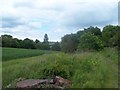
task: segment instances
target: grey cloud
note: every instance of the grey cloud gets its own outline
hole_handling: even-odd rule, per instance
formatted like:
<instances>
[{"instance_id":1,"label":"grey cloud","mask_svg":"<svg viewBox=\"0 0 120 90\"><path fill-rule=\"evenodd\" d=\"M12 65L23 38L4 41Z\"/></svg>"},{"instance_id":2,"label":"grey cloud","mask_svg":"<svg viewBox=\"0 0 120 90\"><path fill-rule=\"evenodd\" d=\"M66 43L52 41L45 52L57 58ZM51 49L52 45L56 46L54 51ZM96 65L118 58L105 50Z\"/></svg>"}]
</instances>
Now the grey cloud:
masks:
<instances>
[{"instance_id":1,"label":"grey cloud","mask_svg":"<svg viewBox=\"0 0 120 90\"><path fill-rule=\"evenodd\" d=\"M24 1L26 2L19 2L14 4L14 7L17 8L26 8L31 9L42 10L53 11L51 10L55 11L60 12L58 11L63 11L64 10L64 6L58 3L50 6L45 5L47 6L41 6L41 4L39 5L34 5L36 4L32 1L33 2L28 2Z\"/></svg>"},{"instance_id":2,"label":"grey cloud","mask_svg":"<svg viewBox=\"0 0 120 90\"><path fill-rule=\"evenodd\" d=\"M15 3L14 6L16 8L22 8L20 7L24 8L26 7L29 8L33 8L33 4L31 3L25 2L21 2L19 3Z\"/></svg>"},{"instance_id":3,"label":"grey cloud","mask_svg":"<svg viewBox=\"0 0 120 90\"><path fill-rule=\"evenodd\" d=\"M64 13L64 14L62 18L59 20L61 20L60 22L61 24L59 25L69 29L70 28L78 28L78 27L82 28L90 26L95 26L93 25L100 26L105 26L107 24L113 24L113 22L117 22L117 18L118 20L117 15L118 15L117 13L117 9L118 7L117 6L109 7L102 5L104 6L100 7L102 6L92 7L88 8L90 7L85 8L85 11L84 8L76 8L78 9L74 12L75 11L65 12Z\"/></svg>"},{"instance_id":4,"label":"grey cloud","mask_svg":"<svg viewBox=\"0 0 120 90\"><path fill-rule=\"evenodd\" d=\"M16 1L12 4L14 5L9 5L9 3L6 4L5 10L9 11L13 16L8 16L8 15L2 18L2 28L3 28L7 31L4 33L8 33L7 30L10 31L14 30L13 31L12 33L13 33L17 36L22 37L26 37L26 34L32 38L38 37L38 38L44 34L44 33L48 33L51 37L49 38L52 40L57 40L59 39L66 34L76 32L73 30L81 29L85 27L94 26L98 26L102 27L108 24L116 23L118 20L117 15L117 3L115 2L109 2L101 3L101 1L98 1L99 3L93 1L92 4L90 0L85 0L85 2L84 2L81 0L49 0L51 2L48 2L48 0L36 0L37 1L31 0L17 0L19 1L14 0ZM35 18L35 22L39 22L42 24L32 23L34 20ZM20 32L19 35L17 35L17 30L21 31ZM14 14L18 16L19 17L14 17ZM29 34L27 33L31 31L33 31ZM46 28L49 28L49 30L46 30ZM58 32L54 32L55 30L57 31L58 29ZM28 32L24 31L27 30L28 30ZM39 30L36 32L34 31ZM39 34L36 36L34 35ZM20 20L23 19L25 20ZM49 22L51 23L46 23ZM52 25L53 27L50 26ZM41 26L42 28L39 27ZM59 31L59 36L58 34ZM105 0L101 0L103 1Z\"/></svg>"},{"instance_id":5,"label":"grey cloud","mask_svg":"<svg viewBox=\"0 0 120 90\"><path fill-rule=\"evenodd\" d=\"M24 25L26 23L22 21L21 22L21 18L13 17L8 17L10 16L6 17L2 17L2 28L11 28L18 27L20 25Z\"/></svg>"}]
</instances>

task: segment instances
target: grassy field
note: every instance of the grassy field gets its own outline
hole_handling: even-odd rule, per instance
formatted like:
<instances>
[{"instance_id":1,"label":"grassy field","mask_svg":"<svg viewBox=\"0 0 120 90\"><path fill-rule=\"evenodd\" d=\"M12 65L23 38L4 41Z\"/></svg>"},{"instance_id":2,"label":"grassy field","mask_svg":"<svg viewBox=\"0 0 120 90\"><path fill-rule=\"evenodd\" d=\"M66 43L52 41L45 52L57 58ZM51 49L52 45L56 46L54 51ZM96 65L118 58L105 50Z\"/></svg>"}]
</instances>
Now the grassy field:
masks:
<instances>
[{"instance_id":1,"label":"grassy field","mask_svg":"<svg viewBox=\"0 0 120 90\"><path fill-rule=\"evenodd\" d=\"M11 48L2 48L2 53L3 53L2 57L2 61L5 61L19 58L31 57L40 55L50 53L52 53L52 51L39 50L31 49L25 49Z\"/></svg>"},{"instance_id":2,"label":"grassy field","mask_svg":"<svg viewBox=\"0 0 120 90\"><path fill-rule=\"evenodd\" d=\"M72 87L75 88L107 88L113 88L118 87L118 57L117 50L109 48L107 48L99 52L90 52L71 54L66 54L61 52L48 54L43 54L43 55L26 58L17 59L9 60L5 61L7 62L3 62L3 69L2 67L3 75L3 87L4 87L15 80L16 79L21 77L26 78L33 78L37 79L44 78L49 78L54 76L55 75L61 76L67 79L72 81ZM6 53L4 51L3 54L4 57ZM10 49L9 53L11 54L12 52ZM13 56L12 54L11 58Z\"/></svg>"}]
</instances>

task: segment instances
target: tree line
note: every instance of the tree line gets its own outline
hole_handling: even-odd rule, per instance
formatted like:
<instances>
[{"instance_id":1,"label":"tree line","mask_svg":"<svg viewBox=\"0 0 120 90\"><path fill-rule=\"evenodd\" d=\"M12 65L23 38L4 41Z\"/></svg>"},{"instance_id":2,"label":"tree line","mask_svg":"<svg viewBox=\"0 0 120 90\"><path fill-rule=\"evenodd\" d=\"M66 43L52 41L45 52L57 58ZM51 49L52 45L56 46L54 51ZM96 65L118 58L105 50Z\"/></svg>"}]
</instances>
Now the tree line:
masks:
<instances>
[{"instance_id":1,"label":"tree line","mask_svg":"<svg viewBox=\"0 0 120 90\"><path fill-rule=\"evenodd\" d=\"M47 34L44 35L44 40L45 41L41 42L37 39L34 41L28 38L26 38L23 40L16 38L14 38L10 35L4 34L6 35L1 35L0 39L2 43L1 42L0 46L5 47L18 48L33 49L49 50L53 50L60 51L61 50L59 42L50 42L48 41L49 39Z\"/></svg>"},{"instance_id":2,"label":"tree line","mask_svg":"<svg viewBox=\"0 0 120 90\"><path fill-rule=\"evenodd\" d=\"M118 47L119 44L120 46L120 40L119 42L120 34L119 36L120 32L120 26L118 26L108 25L104 27L102 31L100 28L91 26L87 28L83 28L85 29L81 31L76 32L78 33L72 34L68 34L64 36L61 38L61 42L49 42L49 39L47 34L44 35L44 37L43 42L41 42L37 39L34 41L28 38L27 38L23 40L17 39L19 38L14 38L10 35L1 35L0 40L1 38L2 45L0 42L0 46L5 47L19 48L32 49L50 50L60 51L60 50L64 52L69 53L67 52L72 53L78 51L89 51L96 50L98 51L104 48L105 47Z\"/></svg>"},{"instance_id":3,"label":"tree line","mask_svg":"<svg viewBox=\"0 0 120 90\"><path fill-rule=\"evenodd\" d=\"M97 27L93 27L91 26L88 28L84 28L84 30L80 31L76 32L78 33L72 34L68 34L63 37L62 36L61 47L62 51L67 52L85 51L91 51L96 50L98 51L106 47L118 47L120 44L120 26L118 26L108 25L104 27L102 31L101 29Z\"/></svg>"}]
</instances>

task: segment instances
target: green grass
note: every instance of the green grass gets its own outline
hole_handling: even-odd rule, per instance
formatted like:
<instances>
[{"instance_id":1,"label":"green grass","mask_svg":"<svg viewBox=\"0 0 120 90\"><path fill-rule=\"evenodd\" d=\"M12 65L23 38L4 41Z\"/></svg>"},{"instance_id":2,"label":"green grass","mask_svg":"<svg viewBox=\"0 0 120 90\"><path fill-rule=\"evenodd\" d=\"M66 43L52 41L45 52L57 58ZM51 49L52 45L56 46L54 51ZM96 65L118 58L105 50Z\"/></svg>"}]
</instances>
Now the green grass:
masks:
<instances>
[{"instance_id":1,"label":"green grass","mask_svg":"<svg viewBox=\"0 0 120 90\"><path fill-rule=\"evenodd\" d=\"M88 52L77 54L70 54L60 53L44 54L44 55L27 58L17 59L4 62L3 63L3 69L2 67L3 73L3 87L4 87L12 82L16 81L14 80L21 77L26 78L32 78L36 79L45 78L45 77L50 78L54 76L55 75L61 76L67 79L72 81L72 87L75 88L114 88L118 87L118 59L117 50L109 48L107 48L99 52Z\"/></svg>"},{"instance_id":2,"label":"green grass","mask_svg":"<svg viewBox=\"0 0 120 90\"><path fill-rule=\"evenodd\" d=\"M2 53L3 53L2 57L2 61L5 61L15 59L21 58L30 57L36 56L44 54L51 53L52 51L39 50L31 49L25 49L11 48L2 48Z\"/></svg>"}]
</instances>

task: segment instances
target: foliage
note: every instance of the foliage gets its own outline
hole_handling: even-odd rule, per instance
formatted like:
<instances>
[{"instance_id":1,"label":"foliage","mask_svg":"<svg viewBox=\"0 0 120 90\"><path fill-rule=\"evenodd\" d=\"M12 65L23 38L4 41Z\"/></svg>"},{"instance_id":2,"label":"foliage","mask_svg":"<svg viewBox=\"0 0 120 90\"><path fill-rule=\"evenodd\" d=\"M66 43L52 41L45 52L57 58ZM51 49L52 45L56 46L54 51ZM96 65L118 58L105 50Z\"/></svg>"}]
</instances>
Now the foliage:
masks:
<instances>
[{"instance_id":1,"label":"foliage","mask_svg":"<svg viewBox=\"0 0 120 90\"><path fill-rule=\"evenodd\" d=\"M6 47L19 48L32 49L38 49L49 50L50 48L50 46L48 40L48 36L46 33L44 37L44 42L41 43L37 38L35 41L34 41L28 38L26 38L23 40L17 39L19 38L14 38L10 35L8 35L4 34L6 35L1 35L0 40L2 37L2 44L0 42L0 46L1 45L3 46L1 47Z\"/></svg>"},{"instance_id":2,"label":"foliage","mask_svg":"<svg viewBox=\"0 0 120 90\"><path fill-rule=\"evenodd\" d=\"M2 46L7 47L11 47L12 41L12 36L10 35L5 35L7 34L1 36L2 38Z\"/></svg>"},{"instance_id":3,"label":"foliage","mask_svg":"<svg viewBox=\"0 0 120 90\"><path fill-rule=\"evenodd\" d=\"M56 51L60 51L61 49L59 42L57 42L53 44L51 48L51 49Z\"/></svg>"},{"instance_id":4,"label":"foliage","mask_svg":"<svg viewBox=\"0 0 120 90\"><path fill-rule=\"evenodd\" d=\"M71 35L66 35L63 37L62 38L61 45L62 51L67 52L71 52L69 53L74 52L75 52L77 48L78 42L76 34L69 34Z\"/></svg>"},{"instance_id":5,"label":"foliage","mask_svg":"<svg viewBox=\"0 0 120 90\"><path fill-rule=\"evenodd\" d=\"M49 39L47 34L44 35L44 40L42 44L42 49L45 50L49 50L50 48L49 42L48 41Z\"/></svg>"},{"instance_id":6,"label":"foliage","mask_svg":"<svg viewBox=\"0 0 120 90\"><path fill-rule=\"evenodd\" d=\"M74 52L74 51L82 49L83 51L83 47L85 50L93 49L97 49L103 46L101 46L102 41L99 39L103 38L100 36L102 36L102 32L101 31L98 27L93 27L91 26L88 28L83 29L85 30L79 31L75 34L74 33L74 37L70 38L72 37L69 37L73 35L71 34L65 35L62 39L62 44L61 42L62 50L62 51L67 52ZM84 47L84 42L85 43L83 39L82 41L80 40L81 36L85 36L87 34L85 33L90 33L92 37L93 36L97 39L95 40L97 44L93 44L96 45L94 47L96 48L94 48L90 46L89 45L89 44L85 46ZM86 38L89 42L86 41L86 43L93 43L91 42L90 42L89 37L86 37ZM79 43L79 48L77 48L78 46ZM73 38L75 39L73 40L72 38ZM101 45L98 45L99 44ZM80 46L81 45L83 46Z\"/></svg>"},{"instance_id":7,"label":"foliage","mask_svg":"<svg viewBox=\"0 0 120 90\"><path fill-rule=\"evenodd\" d=\"M43 50L50 50L50 48L49 43L44 43L43 41L41 48Z\"/></svg>"},{"instance_id":8,"label":"foliage","mask_svg":"<svg viewBox=\"0 0 120 90\"><path fill-rule=\"evenodd\" d=\"M108 25L104 27L102 33L102 38L105 44L105 46L110 46L111 47L118 46L118 41L119 37L118 39L119 35L120 34L118 34L120 30L120 26L116 26Z\"/></svg>"},{"instance_id":9,"label":"foliage","mask_svg":"<svg viewBox=\"0 0 120 90\"><path fill-rule=\"evenodd\" d=\"M119 39L120 26L116 26L108 25L104 27L103 30L103 31L98 28L99 27L94 27L90 26L90 27L83 29L85 30L79 31L75 34L74 35L74 40L71 38L72 34L64 35L66 36L62 37L62 40L61 45L62 51L67 52L75 52L77 50L82 51L86 50L84 51L91 50L100 50L104 47L102 46L111 47L115 47L119 45L119 41L120 37ZM78 47L78 48L75 47L79 46Z\"/></svg>"},{"instance_id":10,"label":"foliage","mask_svg":"<svg viewBox=\"0 0 120 90\"><path fill-rule=\"evenodd\" d=\"M28 49L35 49L35 46L34 41L27 38L23 40L22 43L22 47Z\"/></svg>"},{"instance_id":11,"label":"foliage","mask_svg":"<svg viewBox=\"0 0 120 90\"><path fill-rule=\"evenodd\" d=\"M19 40L17 38L13 38L11 44L12 42L11 47L16 48L20 47L19 46Z\"/></svg>"},{"instance_id":12,"label":"foliage","mask_svg":"<svg viewBox=\"0 0 120 90\"><path fill-rule=\"evenodd\" d=\"M42 51L42 44L43 43L39 42L35 44L36 49L41 49Z\"/></svg>"},{"instance_id":13,"label":"foliage","mask_svg":"<svg viewBox=\"0 0 120 90\"><path fill-rule=\"evenodd\" d=\"M90 33L86 33L84 34L80 37L80 39L78 49L80 51L84 50L83 51L95 50L99 50L103 48L103 44L101 40L96 36Z\"/></svg>"},{"instance_id":14,"label":"foliage","mask_svg":"<svg viewBox=\"0 0 120 90\"><path fill-rule=\"evenodd\" d=\"M49 77L54 78L56 76L60 76L65 78L69 78L70 76L70 72L67 70L69 70L68 67L67 67L64 65L63 64L61 69L61 64L57 64L59 63L55 64L50 64L48 67L44 68L42 72L43 72L43 77Z\"/></svg>"},{"instance_id":15,"label":"foliage","mask_svg":"<svg viewBox=\"0 0 120 90\"><path fill-rule=\"evenodd\" d=\"M48 41L49 39L47 34L45 34L44 37L44 43L48 43Z\"/></svg>"},{"instance_id":16,"label":"foliage","mask_svg":"<svg viewBox=\"0 0 120 90\"><path fill-rule=\"evenodd\" d=\"M82 31L78 31L77 34L77 38L79 39L84 33L83 29Z\"/></svg>"},{"instance_id":17,"label":"foliage","mask_svg":"<svg viewBox=\"0 0 120 90\"><path fill-rule=\"evenodd\" d=\"M35 43L39 43L40 42L37 38L35 41Z\"/></svg>"},{"instance_id":18,"label":"foliage","mask_svg":"<svg viewBox=\"0 0 120 90\"><path fill-rule=\"evenodd\" d=\"M0 47L2 47L2 37L0 37Z\"/></svg>"},{"instance_id":19,"label":"foliage","mask_svg":"<svg viewBox=\"0 0 120 90\"><path fill-rule=\"evenodd\" d=\"M120 34L120 26L119 26L108 25L103 28L103 31L98 28L99 27L95 27L91 26L87 28L83 28L85 29L81 31L76 32L78 33L72 34L68 34L63 37L62 38L60 45L62 51L66 53L72 53L76 51L77 50L81 51L81 50L85 49L83 50L99 50L103 48L103 44L106 47L115 47L119 45L120 45L119 43L120 37L119 32ZM52 47L51 44L48 40L49 40L47 33L46 35L45 33L44 37L43 42L41 42L37 39L34 41L30 39L26 38L27 39L22 40L15 38L14 38L10 35L2 35L0 38L2 38L2 47L8 47L19 48L34 49L51 50L51 49L54 50L60 50L59 45L58 43L55 43ZM90 36L86 36L86 33L90 33ZM86 39L84 42L84 38Z\"/></svg>"},{"instance_id":20,"label":"foliage","mask_svg":"<svg viewBox=\"0 0 120 90\"><path fill-rule=\"evenodd\" d=\"M85 29L84 28L84 32L87 32L91 33L96 36L101 36L102 34L101 30L97 27L94 27L90 26L89 28Z\"/></svg>"}]
</instances>

